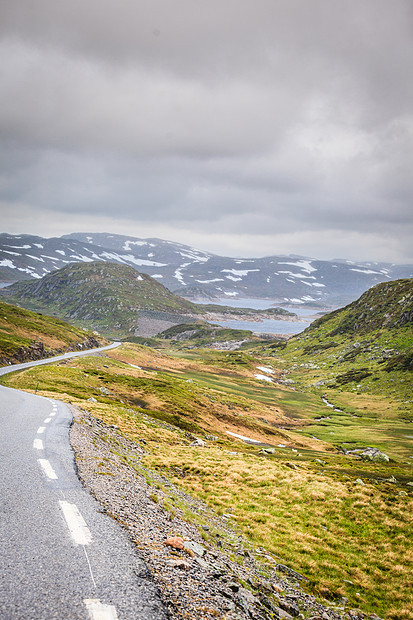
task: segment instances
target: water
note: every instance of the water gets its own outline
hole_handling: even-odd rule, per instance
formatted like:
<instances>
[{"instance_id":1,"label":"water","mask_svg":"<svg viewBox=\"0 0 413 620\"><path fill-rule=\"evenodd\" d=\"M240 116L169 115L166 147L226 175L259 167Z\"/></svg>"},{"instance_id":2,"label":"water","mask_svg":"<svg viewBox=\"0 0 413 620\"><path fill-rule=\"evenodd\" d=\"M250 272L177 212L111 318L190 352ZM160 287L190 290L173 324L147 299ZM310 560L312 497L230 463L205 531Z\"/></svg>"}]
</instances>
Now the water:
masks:
<instances>
[{"instance_id":1,"label":"water","mask_svg":"<svg viewBox=\"0 0 413 620\"><path fill-rule=\"evenodd\" d=\"M311 321L299 322L279 320L266 319L261 322L236 320L222 321L214 321L214 323L228 328L249 330L258 333L281 334L293 334L300 333L310 325ZM243 298L231 299L223 298L216 303L237 308L241 307L252 308L259 310L265 310L271 307L274 302L267 299L261 299ZM289 307L284 309L286 309L297 314L298 316L303 317L314 315L316 311L313 309L297 307ZM207 301L203 302L197 301L197 303L207 304L212 302Z\"/></svg>"}]
</instances>

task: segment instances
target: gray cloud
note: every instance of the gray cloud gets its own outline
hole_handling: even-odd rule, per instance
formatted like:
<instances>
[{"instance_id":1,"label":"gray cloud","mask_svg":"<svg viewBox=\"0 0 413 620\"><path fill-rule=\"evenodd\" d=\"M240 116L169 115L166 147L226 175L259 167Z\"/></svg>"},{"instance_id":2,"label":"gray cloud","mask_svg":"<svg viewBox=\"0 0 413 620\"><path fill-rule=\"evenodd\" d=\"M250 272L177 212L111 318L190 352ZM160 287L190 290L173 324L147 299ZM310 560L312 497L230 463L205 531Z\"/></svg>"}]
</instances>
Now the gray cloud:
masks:
<instances>
[{"instance_id":1,"label":"gray cloud","mask_svg":"<svg viewBox=\"0 0 413 620\"><path fill-rule=\"evenodd\" d=\"M0 6L0 197L6 230L56 235L73 230L73 217L82 222L84 229L97 230L104 224L115 232L164 236L218 252L254 255L282 252L305 253L326 259L339 251L342 256L412 262L411 231L413 96L412 4L407 0L363 0L348 7L346 0L226 0L219 2L148 0L73 0L66 2L4 0Z\"/></svg>"}]
</instances>

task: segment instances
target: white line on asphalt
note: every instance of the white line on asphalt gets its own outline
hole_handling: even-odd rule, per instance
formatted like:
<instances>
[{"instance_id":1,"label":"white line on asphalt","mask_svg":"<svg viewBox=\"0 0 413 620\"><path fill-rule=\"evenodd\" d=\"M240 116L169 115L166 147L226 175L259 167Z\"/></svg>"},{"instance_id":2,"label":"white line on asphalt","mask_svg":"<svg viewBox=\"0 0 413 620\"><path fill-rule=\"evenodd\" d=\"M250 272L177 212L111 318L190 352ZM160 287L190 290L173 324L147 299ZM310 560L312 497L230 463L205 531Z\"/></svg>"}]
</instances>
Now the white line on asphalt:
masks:
<instances>
[{"instance_id":1,"label":"white line on asphalt","mask_svg":"<svg viewBox=\"0 0 413 620\"><path fill-rule=\"evenodd\" d=\"M48 478L52 479L56 479L58 478L56 474L51 466L49 461L45 459L38 459L38 462L41 467Z\"/></svg>"},{"instance_id":2,"label":"white line on asphalt","mask_svg":"<svg viewBox=\"0 0 413 620\"><path fill-rule=\"evenodd\" d=\"M41 439L37 438L35 438L33 442L33 448L37 449L42 450L44 449L43 442Z\"/></svg>"},{"instance_id":3,"label":"white line on asphalt","mask_svg":"<svg viewBox=\"0 0 413 620\"><path fill-rule=\"evenodd\" d=\"M54 409L49 415L51 416L49 417L54 417L56 415L56 411Z\"/></svg>"},{"instance_id":4,"label":"white line on asphalt","mask_svg":"<svg viewBox=\"0 0 413 620\"><path fill-rule=\"evenodd\" d=\"M51 418L52 417L49 417L45 419L43 423L46 424L50 422Z\"/></svg>"},{"instance_id":5,"label":"white line on asphalt","mask_svg":"<svg viewBox=\"0 0 413 620\"><path fill-rule=\"evenodd\" d=\"M106 605L101 603L99 599L84 599L84 602L88 611L90 620L117 620L118 616L115 607L111 605Z\"/></svg>"},{"instance_id":6,"label":"white line on asphalt","mask_svg":"<svg viewBox=\"0 0 413 620\"><path fill-rule=\"evenodd\" d=\"M41 434L44 433L45 429L45 427L39 427L38 431L37 429L37 434Z\"/></svg>"},{"instance_id":7,"label":"white line on asphalt","mask_svg":"<svg viewBox=\"0 0 413 620\"><path fill-rule=\"evenodd\" d=\"M70 533L75 543L75 544L86 545L90 543L92 539L91 534L85 522L76 505L65 501L59 501L59 504L62 510Z\"/></svg>"}]
</instances>

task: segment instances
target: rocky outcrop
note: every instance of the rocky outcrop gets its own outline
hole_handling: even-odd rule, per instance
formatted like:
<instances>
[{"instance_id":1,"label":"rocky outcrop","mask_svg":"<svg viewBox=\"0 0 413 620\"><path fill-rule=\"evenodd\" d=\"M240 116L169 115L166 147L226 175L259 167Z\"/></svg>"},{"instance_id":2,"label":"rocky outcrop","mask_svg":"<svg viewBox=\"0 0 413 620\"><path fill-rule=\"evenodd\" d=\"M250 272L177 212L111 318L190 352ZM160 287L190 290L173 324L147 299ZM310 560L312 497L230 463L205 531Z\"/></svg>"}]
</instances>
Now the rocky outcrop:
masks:
<instances>
[{"instance_id":1,"label":"rocky outcrop","mask_svg":"<svg viewBox=\"0 0 413 620\"><path fill-rule=\"evenodd\" d=\"M43 342L39 341L32 342L30 345L17 349L12 355L8 356L4 355L0 356L0 365L4 366L5 365L22 363L30 361L34 361L50 357L71 351L86 350L95 348L100 346L102 343L94 337L90 337L72 346L56 349L46 348Z\"/></svg>"}]
</instances>

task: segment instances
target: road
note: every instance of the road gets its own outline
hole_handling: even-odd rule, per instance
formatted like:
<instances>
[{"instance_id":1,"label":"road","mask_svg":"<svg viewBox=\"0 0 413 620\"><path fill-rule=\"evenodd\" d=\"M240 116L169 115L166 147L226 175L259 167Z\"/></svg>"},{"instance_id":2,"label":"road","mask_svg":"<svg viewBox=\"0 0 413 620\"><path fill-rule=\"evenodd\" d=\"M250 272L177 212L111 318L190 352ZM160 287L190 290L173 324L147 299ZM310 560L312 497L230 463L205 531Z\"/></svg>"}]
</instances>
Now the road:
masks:
<instances>
[{"instance_id":1,"label":"road","mask_svg":"<svg viewBox=\"0 0 413 620\"><path fill-rule=\"evenodd\" d=\"M163 620L168 617L145 564L141 561L123 529L114 521L100 511L100 506L82 486L75 473L74 455L69 443L70 410L64 403L0 386L0 543L1 555L0 578L0 618L7 620L75 620L79 619L100 620ZM64 355L35 362L0 369L0 375L26 367L106 350L108 346L91 351Z\"/></svg>"}]
</instances>

